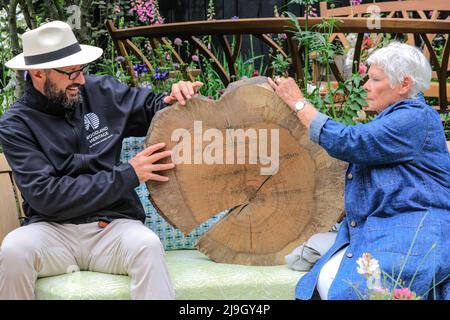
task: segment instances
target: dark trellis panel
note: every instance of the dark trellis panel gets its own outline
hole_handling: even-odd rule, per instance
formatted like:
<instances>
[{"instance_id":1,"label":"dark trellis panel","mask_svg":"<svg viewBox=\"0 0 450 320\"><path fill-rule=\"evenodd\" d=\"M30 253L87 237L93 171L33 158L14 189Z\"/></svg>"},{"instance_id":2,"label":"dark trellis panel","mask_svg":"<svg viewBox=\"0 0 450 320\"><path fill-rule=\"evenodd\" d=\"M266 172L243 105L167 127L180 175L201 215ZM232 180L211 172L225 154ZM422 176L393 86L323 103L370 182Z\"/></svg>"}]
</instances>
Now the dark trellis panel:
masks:
<instances>
[{"instance_id":1,"label":"dark trellis panel","mask_svg":"<svg viewBox=\"0 0 450 320\"><path fill-rule=\"evenodd\" d=\"M276 5L279 12L288 11L293 13L298 16L302 16L304 13L303 9L298 5L287 5L291 0L214 0L215 19L230 19L234 17L245 18L274 17L274 6ZM165 19L165 23L196 21L202 21L207 20L208 0L159 0L160 13ZM267 63L269 55L267 46L263 45L260 40L254 38L251 46L249 36L243 36L242 53L245 58L249 58L256 56L264 55L264 62ZM260 59L255 62L259 68Z\"/></svg>"},{"instance_id":2,"label":"dark trellis panel","mask_svg":"<svg viewBox=\"0 0 450 320\"><path fill-rule=\"evenodd\" d=\"M215 19L229 19L235 16L243 18L273 17L274 13L274 6L276 5L280 12L285 11L291 12L298 16L302 16L304 12L303 8L296 4L289 4L292 0L214 0L215 14ZM166 23L205 20L207 19L208 0L159 0L160 12L165 19ZM349 5L349 0L335 0L334 3L337 7ZM370 2L373 0L363 0L362 3ZM318 2L315 6L319 11Z\"/></svg>"},{"instance_id":3,"label":"dark trellis panel","mask_svg":"<svg viewBox=\"0 0 450 320\"><path fill-rule=\"evenodd\" d=\"M235 16L242 18L272 17L274 12L274 5L277 5L278 8L282 10L286 7L287 0L215 0L214 2L216 15L215 16L216 19L229 19ZM207 18L208 0L161 0L159 3L160 9L160 13L166 18L166 22L182 22L204 20ZM301 13L299 8L294 8L294 6L289 6L289 9L293 9L295 14Z\"/></svg>"},{"instance_id":4,"label":"dark trellis panel","mask_svg":"<svg viewBox=\"0 0 450 320\"><path fill-rule=\"evenodd\" d=\"M235 16L242 18L272 17L274 5L277 5L279 11L289 11L298 16L302 16L304 12L303 8L296 4L289 4L292 0L214 0L216 19L229 19ZM166 23L206 20L207 16L208 0L159 0L160 12L165 19ZM349 0L334 0L335 7L349 6ZM362 4L372 2L374 0L362 0ZM376 2L393 1L391 0L377 0ZM314 6L319 10L319 5L317 2Z\"/></svg>"}]
</instances>

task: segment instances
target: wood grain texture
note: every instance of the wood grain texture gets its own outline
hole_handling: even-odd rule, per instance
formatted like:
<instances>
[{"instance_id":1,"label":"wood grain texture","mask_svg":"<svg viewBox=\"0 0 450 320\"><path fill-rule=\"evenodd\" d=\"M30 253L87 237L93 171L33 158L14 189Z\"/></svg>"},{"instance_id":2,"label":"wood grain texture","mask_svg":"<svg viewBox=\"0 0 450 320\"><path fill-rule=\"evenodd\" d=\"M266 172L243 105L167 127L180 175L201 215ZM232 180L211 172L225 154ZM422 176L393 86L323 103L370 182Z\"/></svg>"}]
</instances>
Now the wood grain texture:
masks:
<instances>
[{"instance_id":1,"label":"wood grain texture","mask_svg":"<svg viewBox=\"0 0 450 320\"><path fill-rule=\"evenodd\" d=\"M216 129L225 137L230 134L230 129L257 132L259 136L257 140L246 139L243 148L239 150L239 143L233 144L236 161L239 155L245 156L245 163L223 164L214 163L178 164L175 169L167 172L170 182L147 182L151 201L170 223L186 234L211 217L227 208L232 210L200 238L197 244L199 250L218 262L252 265L275 265L284 264L284 256L315 233L326 231L333 225L343 208L343 184L346 164L328 156L324 150L309 140L308 132L296 117L268 85L264 76L231 83L219 102L198 97L189 101L186 106L175 105L164 109L156 114L149 129L146 146L164 141L175 154L181 140L171 141L172 133L181 128L190 133L190 137L196 136L194 121L202 121L203 133L208 129ZM261 175L261 169L269 167L268 162L250 161L252 145L262 136L267 137L268 156L273 152L272 139L276 140L272 132L279 132L279 168L273 175ZM189 145L192 162L208 152L211 140L195 145L191 138ZM231 144L225 138L218 145L224 156ZM260 142L257 150L262 147Z\"/></svg>"}]
</instances>

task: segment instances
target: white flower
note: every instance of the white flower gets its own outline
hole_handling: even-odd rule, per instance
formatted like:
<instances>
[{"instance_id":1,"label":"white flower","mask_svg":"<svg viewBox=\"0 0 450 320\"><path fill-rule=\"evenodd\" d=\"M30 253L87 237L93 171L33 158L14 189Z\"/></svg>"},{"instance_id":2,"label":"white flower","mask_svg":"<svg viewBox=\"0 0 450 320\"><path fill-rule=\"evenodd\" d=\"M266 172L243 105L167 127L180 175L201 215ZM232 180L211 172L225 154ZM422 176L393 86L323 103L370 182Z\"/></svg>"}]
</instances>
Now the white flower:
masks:
<instances>
[{"instance_id":1,"label":"white flower","mask_svg":"<svg viewBox=\"0 0 450 320\"><path fill-rule=\"evenodd\" d=\"M351 33L346 36L346 37L351 47L355 47L356 46L357 36L355 33Z\"/></svg>"},{"instance_id":2,"label":"white flower","mask_svg":"<svg viewBox=\"0 0 450 320\"><path fill-rule=\"evenodd\" d=\"M369 276L378 275L380 274L379 265L378 261L372 257L370 253L364 253L357 261L358 266L357 271L359 274Z\"/></svg>"}]
</instances>

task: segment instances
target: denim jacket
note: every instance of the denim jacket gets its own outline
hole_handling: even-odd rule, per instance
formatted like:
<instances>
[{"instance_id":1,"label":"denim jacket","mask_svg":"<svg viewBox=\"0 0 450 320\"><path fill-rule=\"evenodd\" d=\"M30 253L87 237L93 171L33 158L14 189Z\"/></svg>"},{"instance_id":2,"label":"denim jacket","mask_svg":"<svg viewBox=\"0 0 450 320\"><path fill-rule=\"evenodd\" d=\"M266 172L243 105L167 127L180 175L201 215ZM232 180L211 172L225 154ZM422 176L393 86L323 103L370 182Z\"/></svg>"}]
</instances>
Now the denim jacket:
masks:
<instances>
[{"instance_id":1,"label":"denim jacket","mask_svg":"<svg viewBox=\"0 0 450 320\"><path fill-rule=\"evenodd\" d=\"M331 156L349 163L345 179L345 206L346 216L341 225L334 245L298 283L296 289L296 299L310 299L314 291L322 266L340 249L348 245L346 252L328 294L328 299L359 299L358 291L363 295L367 293L365 277L357 272L357 259L367 252L379 261L380 268L388 274L404 281L402 286L407 288L413 278L410 289L425 298L450 299L450 278L444 278L450 274L450 158L439 114L425 103L423 95L400 101L388 107L370 123L347 126L334 121L320 112L310 125L310 139L324 148ZM393 288L388 276L386 287Z\"/></svg>"}]
</instances>

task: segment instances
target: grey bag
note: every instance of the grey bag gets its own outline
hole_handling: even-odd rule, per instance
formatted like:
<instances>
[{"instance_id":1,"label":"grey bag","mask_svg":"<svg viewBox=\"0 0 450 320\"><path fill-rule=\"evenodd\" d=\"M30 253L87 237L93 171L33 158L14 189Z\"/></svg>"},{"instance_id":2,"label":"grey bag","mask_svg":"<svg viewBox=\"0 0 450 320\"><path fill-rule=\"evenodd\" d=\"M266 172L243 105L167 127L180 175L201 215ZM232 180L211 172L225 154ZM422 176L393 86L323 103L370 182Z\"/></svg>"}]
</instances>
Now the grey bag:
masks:
<instances>
[{"instance_id":1,"label":"grey bag","mask_svg":"<svg viewBox=\"0 0 450 320\"><path fill-rule=\"evenodd\" d=\"M331 247L335 241L338 232L327 232L325 233L319 233L312 236L303 244L295 249L289 254L285 256L285 260L289 267L295 270L300 271L309 271L312 267Z\"/></svg>"}]
</instances>

